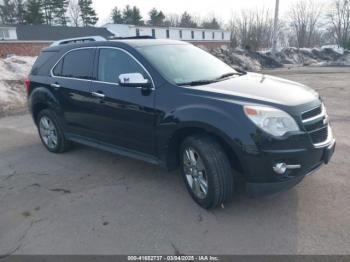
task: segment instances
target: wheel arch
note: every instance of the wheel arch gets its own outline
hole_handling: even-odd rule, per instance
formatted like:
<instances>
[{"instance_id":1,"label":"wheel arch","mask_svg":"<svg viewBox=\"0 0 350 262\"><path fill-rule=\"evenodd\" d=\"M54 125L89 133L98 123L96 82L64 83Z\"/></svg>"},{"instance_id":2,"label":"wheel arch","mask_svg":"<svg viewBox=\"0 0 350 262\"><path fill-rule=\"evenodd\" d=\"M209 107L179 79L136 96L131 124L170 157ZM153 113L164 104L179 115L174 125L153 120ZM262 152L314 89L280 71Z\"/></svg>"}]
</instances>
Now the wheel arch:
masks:
<instances>
[{"instance_id":1,"label":"wheel arch","mask_svg":"<svg viewBox=\"0 0 350 262\"><path fill-rule=\"evenodd\" d=\"M204 135L213 137L222 147L227 155L230 162L232 168L240 173L244 173L244 169L242 164L242 160L239 156L239 147L231 143L227 137L214 127L209 126L197 125L189 125L180 128L175 131L170 138L168 143L167 152L166 163L169 170L176 169L179 165L180 157L179 153L180 147L182 143L187 137L195 135Z\"/></svg>"},{"instance_id":2,"label":"wheel arch","mask_svg":"<svg viewBox=\"0 0 350 262\"><path fill-rule=\"evenodd\" d=\"M46 88L42 87L37 87L39 88L36 88L32 91L28 100L31 113L35 123L36 123L38 114L43 110L46 109L51 109L55 111L57 113L61 111L61 107L59 102L56 98L52 93L51 91Z\"/></svg>"}]
</instances>

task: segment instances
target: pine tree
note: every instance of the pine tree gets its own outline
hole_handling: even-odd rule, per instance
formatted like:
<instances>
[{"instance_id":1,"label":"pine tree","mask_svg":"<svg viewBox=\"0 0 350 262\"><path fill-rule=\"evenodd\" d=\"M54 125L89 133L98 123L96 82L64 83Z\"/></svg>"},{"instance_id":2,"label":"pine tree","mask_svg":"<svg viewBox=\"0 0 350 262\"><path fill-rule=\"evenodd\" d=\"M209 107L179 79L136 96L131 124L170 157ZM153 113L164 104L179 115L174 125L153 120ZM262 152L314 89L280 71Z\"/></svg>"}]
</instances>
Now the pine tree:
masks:
<instances>
[{"instance_id":1,"label":"pine tree","mask_svg":"<svg viewBox=\"0 0 350 262\"><path fill-rule=\"evenodd\" d=\"M193 21L193 19L191 15L186 12L184 12L181 17L180 23L180 27L195 28L197 27L197 23Z\"/></svg>"},{"instance_id":2,"label":"pine tree","mask_svg":"<svg viewBox=\"0 0 350 262\"><path fill-rule=\"evenodd\" d=\"M113 23L118 24L124 24L125 22L123 18L123 16L121 10L116 7L112 10L112 12L111 17L113 21Z\"/></svg>"},{"instance_id":3,"label":"pine tree","mask_svg":"<svg viewBox=\"0 0 350 262\"><path fill-rule=\"evenodd\" d=\"M45 23L52 26L54 18L55 0L42 0L42 5Z\"/></svg>"},{"instance_id":4,"label":"pine tree","mask_svg":"<svg viewBox=\"0 0 350 262\"><path fill-rule=\"evenodd\" d=\"M144 22L141 15L140 9L135 6L132 9L128 4L123 11L123 16L124 22L125 24L140 25L144 25Z\"/></svg>"},{"instance_id":5,"label":"pine tree","mask_svg":"<svg viewBox=\"0 0 350 262\"><path fill-rule=\"evenodd\" d=\"M202 25L203 28L214 29L220 29L221 27L219 23L215 17L211 19L211 20L203 22Z\"/></svg>"},{"instance_id":6,"label":"pine tree","mask_svg":"<svg viewBox=\"0 0 350 262\"><path fill-rule=\"evenodd\" d=\"M25 23L25 10L23 0L15 0L15 5L16 19L18 24L22 24Z\"/></svg>"},{"instance_id":7,"label":"pine tree","mask_svg":"<svg viewBox=\"0 0 350 262\"><path fill-rule=\"evenodd\" d=\"M92 6L92 0L79 0L78 4L79 4L81 11L81 18L84 26L91 26L96 24L98 20L97 14L96 13Z\"/></svg>"},{"instance_id":8,"label":"pine tree","mask_svg":"<svg viewBox=\"0 0 350 262\"><path fill-rule=\"evenodd\" d=\"M13 1L9 0L4 0L2 5L0 5L0 14L2 23L7 24L14 24L16 21L16 13L15 4Z\"/></svg>"},{"instance_id":9,"label":"pine tree","mask_svg":"<svg viewBox=\"0 0 350 262\"><path fill-rule=\"evenodd\" d=\"M154 8L149 12L150 20L148 22L149 25L154 26L164 26L164 22L165 16L162 11L157 12L159 11L155 8Z\"/></svg>"},{"instance_id":10,"label":"pine tree","mask_svg":"<svg viewBox=\"0 0 350 262\"><path fill-rule=\"evenodd\" d=\"M68 6L69 4L68 0L54 0L53 3L53 16L55 23L56 24L64 26L66 26L69 19L66 15Z\"/></svg>"},{"instance_id":11,"label":"pine tree","mask_svg":"<svg viewBox=\"0 0 350 262\"><path fill-rule=\"evenodd\" d=\"M40 0L28 0L26 4L26 10L24 18L25 18L25 22L29 24L43 24L44 22L44 17L42 12L41 5L42 5Z\"/></svg>"}]
</instances>

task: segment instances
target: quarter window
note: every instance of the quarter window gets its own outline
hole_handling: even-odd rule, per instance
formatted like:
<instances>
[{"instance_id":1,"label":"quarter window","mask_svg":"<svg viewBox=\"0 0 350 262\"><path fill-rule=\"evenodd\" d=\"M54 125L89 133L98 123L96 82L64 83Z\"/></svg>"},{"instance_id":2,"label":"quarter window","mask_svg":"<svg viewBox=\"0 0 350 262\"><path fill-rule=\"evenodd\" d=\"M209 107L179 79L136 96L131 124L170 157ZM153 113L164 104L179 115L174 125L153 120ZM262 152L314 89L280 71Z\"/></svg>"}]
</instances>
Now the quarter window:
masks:
<instances>
[{"instance_id":1,"label":"quarter window","mask_svg":"<svg viewBox=\"0 0 350 262\"><path fill-rule=\"evenodd\" d=\"M110 49L104 48L106 49L100 49L99 57L98 72L98 80L100 81L112 83L117 83L119 78L119 74L134 73L141 73L147 79L147 75L146 73L140 64L135 61L130 55L120 50L116 49Z\"/></svg>"},{"instance_id":2,"label":"quarter window","mask_svg":"<svg viewBox=\"0 0 350 262\"><path fill-rule=\"evenodd\" d=\"M55 67L52 73L56 76L75 78L82 79L92 79L91 72L93 61L94 49L81 49L72 51L65 55Z\"/></svg>"}]
</instances>

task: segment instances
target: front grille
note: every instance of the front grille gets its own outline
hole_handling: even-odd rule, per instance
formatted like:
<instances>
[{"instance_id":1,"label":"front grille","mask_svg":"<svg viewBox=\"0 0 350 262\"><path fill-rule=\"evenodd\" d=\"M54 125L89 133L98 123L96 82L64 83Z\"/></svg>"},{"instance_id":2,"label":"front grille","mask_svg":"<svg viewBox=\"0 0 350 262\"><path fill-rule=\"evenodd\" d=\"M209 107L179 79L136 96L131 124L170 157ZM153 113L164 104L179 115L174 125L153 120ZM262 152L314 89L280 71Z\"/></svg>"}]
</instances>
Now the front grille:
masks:
<instances>
[{"instance_id":1,"label":"front grille","mask_svg":"<svg viewBox=\"0 0 350 262\"><path fill-rule=\"evenodd\" d=\"M313 144L318 144L323 142L327 140L328 136L328 126L326 126L322 128L315 131L313 131L309 133Z\"/></svg>"},{"instance_id":2,"label":"front grille","mask_svg":"<svg viewBox=\"0 0 350 262\"><path fill-rule=\"evenodd\" d=\"M328 125L327 116L325 112L324 110L323 112L322 105L318 107L310 110L303 113L302 114L301 116L305 130L307 131L310 136L311 140L314 145L322 143L326 141L328 137Z\"/></svg>"},{"instance_id":3,"label":"front grille","mask_svg":"<svg viewBox=\"0 0 350 262\"><path fill-rule=\"evenodd\" d=\"M310 132L321 128L325 126L324 122L324 118L322 118L316 122L311 124L312 123L304 124L306 131L309 131Z\"/></svg>"},{"instance_id":4,"label":"front grille","mask_svg":"<svg viewBox=\"0 0 350 262\"><path fill-rule=\"evenodd\" d=\"M302 120L305 120L316 116L321 114L322 112L322 106L320 106L318 107L313 109L305 112L302 115Z\"/></svg>"}]
</instances>

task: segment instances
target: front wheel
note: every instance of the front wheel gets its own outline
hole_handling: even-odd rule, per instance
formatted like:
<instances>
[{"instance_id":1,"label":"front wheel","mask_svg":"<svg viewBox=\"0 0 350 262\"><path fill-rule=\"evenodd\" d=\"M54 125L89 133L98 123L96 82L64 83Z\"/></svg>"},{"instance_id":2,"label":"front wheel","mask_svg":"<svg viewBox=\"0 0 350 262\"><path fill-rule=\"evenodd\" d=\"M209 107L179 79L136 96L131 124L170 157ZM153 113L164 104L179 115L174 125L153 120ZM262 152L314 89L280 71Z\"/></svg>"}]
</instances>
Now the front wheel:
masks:
<instances>
[{"instance_id":1,"label":"front wheel","mask_svg":"<svg viewBox=\"0 0 350 262\"><path fill-rule=\"evenodd\" d=\"M187 137L182 144L180 152L181 170L187 189L193 199L201 206L206 209L213 208L221 204L226 203L231 201L233 197L233 176L230 164L226 155L220 144L214 139L209 136L201 135Z\"/></svg>"}]
</instances>

